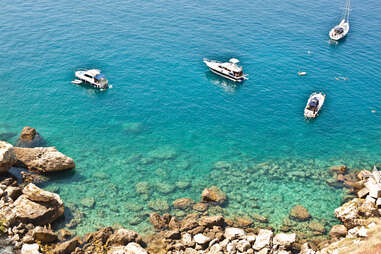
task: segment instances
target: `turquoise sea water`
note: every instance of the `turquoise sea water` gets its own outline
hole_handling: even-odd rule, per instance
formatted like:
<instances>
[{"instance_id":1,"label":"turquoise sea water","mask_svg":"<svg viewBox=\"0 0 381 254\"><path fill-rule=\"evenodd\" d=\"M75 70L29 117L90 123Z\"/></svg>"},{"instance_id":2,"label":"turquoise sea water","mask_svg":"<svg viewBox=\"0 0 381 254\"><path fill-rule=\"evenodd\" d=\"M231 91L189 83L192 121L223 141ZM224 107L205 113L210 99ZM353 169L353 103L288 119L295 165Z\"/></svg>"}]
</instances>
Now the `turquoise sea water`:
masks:
<instances>
[{"instance_id":1,"label":"turquoise sea water","mask_svg":"<svg viewBox=\"0 0 381 254\"><path fill-rule=\"evenodd\" d=\"M14 1L4 0L0 12L0 136L14 144L17 138L11 133L19 133L24 126L34 126L47 142L75 160L77 167L75 171L56 175L44 188L58 192L69 207L73 208L81 219L75 230L82 235L101 225L119 224L143 232L150 229L147 217L155 200L170 204L177 198L190 197L198 201L203 188L213 185L220 186L227 194L230 202L224 207L226 216L261 214L268 216L272 225L279 226L293 205L303 204L317 221L324 217L329 223L336 223L332 212L340 203L345 193L326 184L328 166L345 163L352 168L369 168L381 159L381 110L380 101L381 61L379 56L381 32L376 25L381 9L378 1L352 1L351 31L346 39L335 45L328 42L328 30L340 21L345 3L341 1L270 0L266 1L94 1ZM205 57L218 60L239 59L251 78L239 87L210 73L201 61ZM99 68L107 75L113 87L104 93L71 84L73 72L79 68ZM328 95L321 116L311 123L303 120L303 111L308 95L314 91L323 91ZM95 205L91 210L80 204L81 199L94 197ZM148 193L141 195L135 191L138 183ZM307 77L298 77L297 71L308 71ZM181 211L172 209L171 213L181 215Z\"/></svg>"}]
</instances>

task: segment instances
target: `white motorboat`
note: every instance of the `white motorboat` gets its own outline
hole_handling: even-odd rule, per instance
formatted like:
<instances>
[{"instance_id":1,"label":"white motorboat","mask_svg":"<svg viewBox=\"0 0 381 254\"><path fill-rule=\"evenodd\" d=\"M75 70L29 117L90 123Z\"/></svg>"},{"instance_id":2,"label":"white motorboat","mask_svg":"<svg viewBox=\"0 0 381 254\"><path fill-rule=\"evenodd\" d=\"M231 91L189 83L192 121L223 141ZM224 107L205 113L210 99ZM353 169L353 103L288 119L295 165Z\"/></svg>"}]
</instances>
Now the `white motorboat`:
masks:
<instances>
[{"instance_id":1,"label":"white motorboat","mask_svg":"<svg viewBox=\"0 0 381 254\"><path fill-rule=\"evenodd\" d=\"M315 118L318 114L324 103L326 95L321 92L319 93L317 93L315 92L311 94L305 108L304 113L304 117L307 118Z\"/></svg>"},{"instance_id":2,"label":"white motorboat","mask_svg":"<svg viewBox=\"0 0 381 254\"><path fill-rule=\"evenodd\" d=\"M75 77L78 78L72 82L75 84L80 84L79 81L81 81L86 83L96 88L101 89L107 89L108 87L108 81L103 73L102 75L100 71L101 70L93 69L91 69L87 70L75 71Z\"/></svg>"},{"instance_id":3,"label":"white motorboat","mask_svg":"<svg viewBox=\"0 0 381 254\"><path fill-rule=\"evenodd\" d=\"M336 26L330 30L329 35L331 39L337 41L345 37L348 33L350 28L349 21L350 4L350 0L347 0L345 9L344 16L339 25Z\"/></svg>"},{"instance_id":4,"label":"white motorboat","mask_svg":"<svg viewBox=\"0 0 381 254\"><path fill-rule=\"evenodd\" d=\"M228 62L220 62L204 58L203 61L209 68L212 72L218 75L233 81L236 82L243 82L243 81L248 79L247 75L243 74L243 68L240 66L238 66L239 60L235 58L231 58Z\"/></svg>"}]
</instances>

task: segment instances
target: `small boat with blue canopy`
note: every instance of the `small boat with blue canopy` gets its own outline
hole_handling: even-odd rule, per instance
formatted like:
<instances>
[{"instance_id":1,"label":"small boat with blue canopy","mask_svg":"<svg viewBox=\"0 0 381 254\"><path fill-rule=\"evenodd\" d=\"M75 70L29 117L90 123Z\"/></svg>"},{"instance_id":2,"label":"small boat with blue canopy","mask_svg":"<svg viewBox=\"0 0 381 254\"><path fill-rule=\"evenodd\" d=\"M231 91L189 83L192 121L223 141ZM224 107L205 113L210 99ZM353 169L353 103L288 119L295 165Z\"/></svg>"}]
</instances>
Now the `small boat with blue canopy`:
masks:
<instances>
[{"instance_id":1,"label":"small boat with blue canopy","mask_svg":"<svg viewBox=\"0 0 381 254\"><path fill-rule=\"evenodd\" d=\"M315 118L318 114L324 103L326 95L322 93L322 92L318 93L315 92L311 94L305 108L304 113L304 117L307 118Z\"/></svg>"},{"instance_id":2,"label":"small boat with blue canopy","mask_svg":"<svg viewBox=\"0 0 381 254\"><path fill-rule=\"evenodd\" d=\"M91 70L86 70L76 71L75 74L76 80L72 81L73 84L80 84L83 82L88 84L94 87L94 88L103 89L107 89L108 87L108 80L107 80L105 75L101 73L101 71L97 69L89 69Z\"/></svg>"}]
</instances>

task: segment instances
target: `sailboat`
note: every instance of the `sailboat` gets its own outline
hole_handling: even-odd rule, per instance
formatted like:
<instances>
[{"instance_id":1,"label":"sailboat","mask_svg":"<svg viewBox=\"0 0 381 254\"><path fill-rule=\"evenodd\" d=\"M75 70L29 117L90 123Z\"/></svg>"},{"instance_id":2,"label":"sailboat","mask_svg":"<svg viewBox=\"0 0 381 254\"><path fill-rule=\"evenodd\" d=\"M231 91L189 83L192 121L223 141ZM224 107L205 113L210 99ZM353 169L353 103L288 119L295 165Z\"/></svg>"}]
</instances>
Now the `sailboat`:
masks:
<instances>
[{"instance_id":1,"label":"sailboat","mask_svg":"<svg viewBox=\"0 0 381 254\"><path fill-rule=\"evenodd\" d=\"M344 16L340 23L330 30L329 35L331 39L337 41L345 37L349 31L350 26L349 23L350 4L350 0L347 0L345 9L344 10Z\"/></svg>"}]
</instances>

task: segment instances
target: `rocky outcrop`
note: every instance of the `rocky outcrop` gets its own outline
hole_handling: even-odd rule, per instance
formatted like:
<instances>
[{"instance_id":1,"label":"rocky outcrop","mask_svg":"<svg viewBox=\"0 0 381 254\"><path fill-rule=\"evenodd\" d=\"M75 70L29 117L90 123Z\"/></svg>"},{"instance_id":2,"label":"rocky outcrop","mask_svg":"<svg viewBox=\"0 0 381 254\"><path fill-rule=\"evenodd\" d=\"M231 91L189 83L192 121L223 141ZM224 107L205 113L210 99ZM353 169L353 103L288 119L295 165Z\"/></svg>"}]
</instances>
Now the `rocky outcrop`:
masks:
<instances>
[{"instance_id":1,"label":"rocky outcrop","mask_svg":"<svg viewBox=\"0 0 381 254\"><path fill-rule=\"evenodd\" d=\"M287 234L285 233L280 233L276 235L275 236L273 240L273 245L278 248L281 249L286 249L290 247L296 240L296 234L294 233Z\"/></svg>"},{"instance_id":2,"label":"rocky outcrop","mask_svg":"<svg viewBox=\"0 0 381 254\"><path fill-rule=\"evenodd\" d=\"M8 172L8 171L13 165L16 162L16 158L14 148L12 145L6 142L2 141L0 141L0 174Z\"/></svg>"},{"instance_id":3,"label":"rocky outcrop","mask_svg":"<svg viewBox=\"0 0 381 254\"><path fill-rule=\"evenodd\" d=\"M123 253L130 254L135 253L137 254L142 253L146 253L144 249L141 247L144 243L141 238L136 232L129 230L121 228L116 230L110 227L106 227L94 232L89 234L84 237L80 247L78 251L72 252L73 253L81 254L86 253L112 253L119 254Z\"/></svg>"},{"instance_id":4,"label":"rocky outcrop","mask_svg":"<svg viewBox=\"0 0 381 254\"><path fill-rule=\"evenodd\" d=\"M73 253L76 247L80 245L80 238L78 237L76 237L72 239L58 244L57 245L53 251L54 254L68 254Z\"/></svg>"},{"instance_id":5,"label":"rocky outcrop","mask_svg":"<svg viewBox=\"0 0 381 254\"><path fill-rule=\"evenodd\" d=\"M45 142L38 132L33 128L31 127L24 127L21 133L18 141L16 145L18 147L22 147L29 148L43 146Z\"/></svg>"},{"instance_id":6,"label":"rocky outcrop","mask_svg":"<svg viewBox=\"0 0 381 254\"><path fill-rule=\"evenodd\" d=\"M330 237L335 239L339 239L346 236L348 232L346 227L343 225L334 225L331 229L329 233Z\"/></svg>"},{"instance_id":7,"label":"rocky outcrop","mask_svg":"<svg viewBox=\"0 0 381 254\"><path fill-rule=\"evenodd\" d=\"M241 253L250 254L258 253L290 254L292 250L294 254L297 253L293 245L296 240L296 234L279 234L273 242L273 231L268 229L260 229L259 231L252 229L248 232L241 228L229 227L222 216L204 216L199 218L196 214L190 214L181 221L181 227L162 232L156 235L157 240L149 239L147 249L153 250L155 246L151 246L151 242L162 242L161 250L156 249L151 253L182 254L187 254L191 253L198 254L216 254ZM258 232L256 235L254 231Z\"/></svg>"},{"instance_id":8,"label":"rocky outcrop","mask_svg":"<svg viewBox=\"0 0 381 254\"><path fill-rule=\"evenodd\" d=\"M216 186L212 186L209 188L205 188L202 193L202 197L201 201L204 202L208 203L209 202L215 204L221 205L226 201L227 197L225 193L217 187Z\"/></svg>"},{"instance_id":9,"label":"rocky outcrop","mask_svg":"<svg viewBox=\"0 0 381 254\"><path fill-rule=\"evenodd\" d=\"M358 219L359 217L359 207L362 202L358 199L356 198L344 204L340 207L336 209L335 210L335 216L342 221L347 228L351 228L355 226L354 221Z\"/></svg>"},{"instance_id":10,"label":"rocky outcrop","mask_svg":"<svg viewBox=\"0 0 381 254\"><path fill-rule=\"evenodd\" d=\"M35 241L38 241L44 243L52 243L57 241L58 239L58 234L52 231L51 229L45 228L39 226L35 228L34 228L32 232L32 236Z\"/></svg>"},{"instance_id":11,"label":"rocky outcrop","mask_svg":"<svg viewBox=\"0 0 381 254\"><path fill-rule=\"evenodd\" d=\"M170 218L167 216L165 216L161 217L159 213L152 213L154 214L150 214L150 221L153 226L155 229L155 230L159 231L163 230L168 229L169 226L168 225L170 221Z\"/></svg>"},{"instance_id":12,"label":"rocky outcrop","mask_svg":"<svg viewBox=\"0 0 381 254\"><path fill-rule=\"evenodd\" d=\"M75 168L75 164L73 160L60 152L54 147L49 147L23 148L15 147L14 149L17 161L15 165L19 167L23 167L33 171L44 172L50 172L61 171Z\"/></svg>"},{"instance_id":13,"label":"rocky outcrop","mask_svg":"<svg viewBox=\"0 0 381 254\"><path fill-rule=\"evenodd\" d=\"M131 242L141 242L141 239L138 234L134 231L121 228L121 229L116 230L109 238L106 243L106 244L110 246L113 245L125 245Z\"/></svg>"},{"instance_id":14,"label":"rocky outcrop","mask_svg":"<svg viewBox=\"0 0 381 254\"><path fill-rule=\"evenodd\" d=\"M56 220L59 217L63 215L64 211L64 207L63 203L58 194L53 193L45 191L30 183L23 189L22 194L12 205L13 208L9 210L5 215L7 220L12 224L16 224L21 222L26 224L31 223L35 225L42 225L49 224Z\"/></svg>"}]
</instances>

